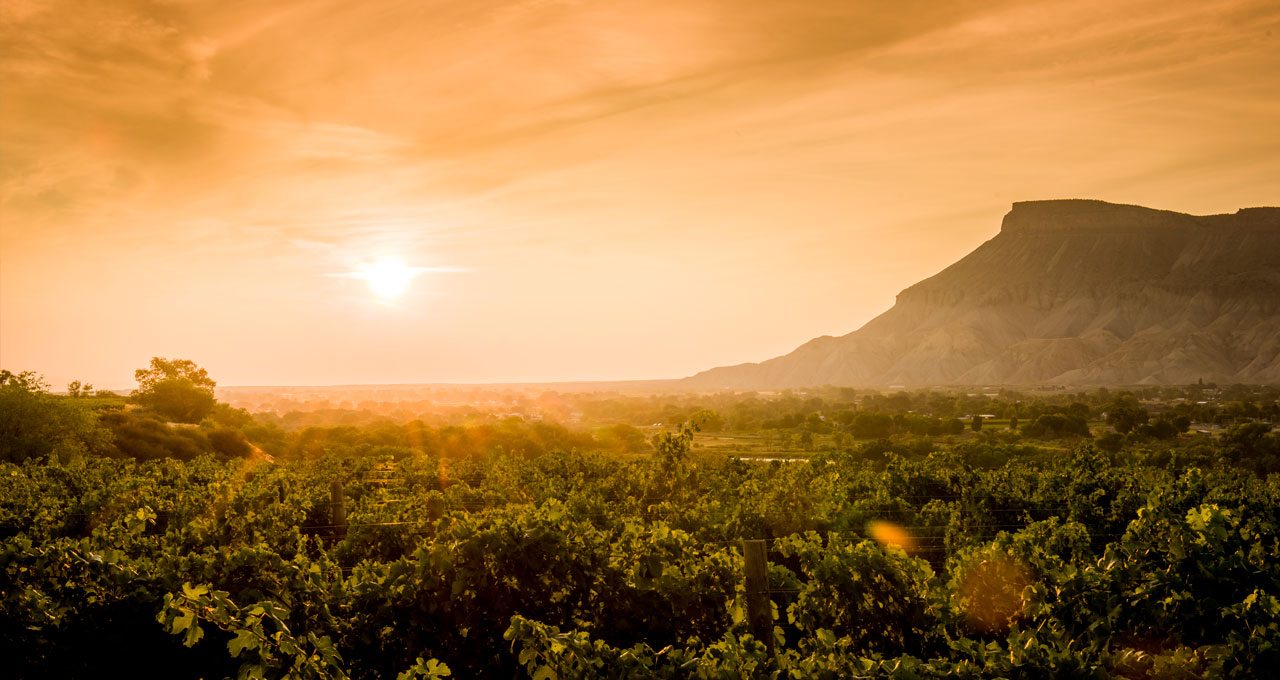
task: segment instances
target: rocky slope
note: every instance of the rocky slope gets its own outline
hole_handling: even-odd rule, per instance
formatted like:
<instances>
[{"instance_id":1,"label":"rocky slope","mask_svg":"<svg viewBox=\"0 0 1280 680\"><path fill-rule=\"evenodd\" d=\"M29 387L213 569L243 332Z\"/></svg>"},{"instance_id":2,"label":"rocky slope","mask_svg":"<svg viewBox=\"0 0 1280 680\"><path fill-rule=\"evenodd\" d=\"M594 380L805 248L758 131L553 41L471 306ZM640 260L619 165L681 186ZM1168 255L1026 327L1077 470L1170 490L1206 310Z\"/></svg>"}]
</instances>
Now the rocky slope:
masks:
<instances>
[{"instance_id":1,"label":"rocky slope","mask_svg":"<svg viewBox=\"0 0 1280 680\"><path fill-rule=\"evenodd\" d=\"M995 384L1020 385L1175 384L1197 381L1280 383L1280 208L1248 208L1229 215L1198 216L1090 200L1058 200L1016 203L1005 217L999 234L950 267L900 293L894 307L847 336L816 338L787 355L763 362L708 370L684 381L692 388L774 388L829 384L857 386Z\"/></svg>"}]
</instances>

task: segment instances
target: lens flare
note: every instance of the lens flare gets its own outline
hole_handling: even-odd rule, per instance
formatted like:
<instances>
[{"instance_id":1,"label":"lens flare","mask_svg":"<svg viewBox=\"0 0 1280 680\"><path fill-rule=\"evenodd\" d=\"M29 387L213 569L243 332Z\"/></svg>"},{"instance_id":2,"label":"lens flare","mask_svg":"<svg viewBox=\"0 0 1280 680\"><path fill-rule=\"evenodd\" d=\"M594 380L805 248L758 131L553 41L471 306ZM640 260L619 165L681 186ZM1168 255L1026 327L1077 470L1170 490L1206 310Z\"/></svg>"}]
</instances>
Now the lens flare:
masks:
<instances>
[{"instance_id":1,"label":"lens flare","mask_svg":"<svg viewBox=\"0 0 1280 680\"><path fill-rule=\"evenodd\" d=\"M872 538L883 545L890 547L897 547L909 552L915 548L915 540L907 530L901 526L892 522L881 520L873 520L867 524L866 532Z\"/></svg>"}]
</instances>

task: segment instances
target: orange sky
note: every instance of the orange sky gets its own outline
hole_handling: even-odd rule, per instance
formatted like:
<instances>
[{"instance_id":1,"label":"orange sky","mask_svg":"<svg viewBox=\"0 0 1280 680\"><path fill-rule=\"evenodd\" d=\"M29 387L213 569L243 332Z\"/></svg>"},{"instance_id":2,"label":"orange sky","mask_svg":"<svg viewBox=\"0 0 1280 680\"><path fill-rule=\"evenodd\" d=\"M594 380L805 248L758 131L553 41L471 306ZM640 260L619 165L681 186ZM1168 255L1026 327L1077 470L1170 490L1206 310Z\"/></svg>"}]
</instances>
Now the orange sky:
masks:
<instances>
[{"instance_id":1,"label":"orange sky","mask_svg":"<svg viewBox=\"0 0 1280 680\"><path fill-rule=\"evenodd\" d=\"M1084 196L1203 214L1280 201L1280 4L1273 0L1098 2L852 2L363 0L6 2L0 4L0 367L41 371L58 387L74 377L119 388L153 355L193 358L224 385L656 378L781 354L816 335L847 333L890 306L897 291L943 268L995 233L1011 201ZM413 266L459 269L420 274L402 299L380 303L360 279L338 275L388 255Z\"/></svg>"}]
</instances>

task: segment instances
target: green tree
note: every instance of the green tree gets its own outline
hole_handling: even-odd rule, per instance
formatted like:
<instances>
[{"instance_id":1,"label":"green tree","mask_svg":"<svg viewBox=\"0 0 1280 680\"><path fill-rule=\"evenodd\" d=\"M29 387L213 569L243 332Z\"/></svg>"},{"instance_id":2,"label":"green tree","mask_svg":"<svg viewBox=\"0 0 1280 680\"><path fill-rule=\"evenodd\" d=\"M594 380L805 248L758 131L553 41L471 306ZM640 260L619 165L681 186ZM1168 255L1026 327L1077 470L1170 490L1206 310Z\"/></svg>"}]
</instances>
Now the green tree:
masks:
<instances>
[{"instance_id":1,"label":"green tree","mask_svg":"<svg viewBox=\"0 0 1280 680\"><path fill-rule=\"evenodd\" d=\"M724 418L717 412L710 409L700 409L687 418L688 421L697 425L700 431L713 432L721 432L724 428Z\"/></svg>"},{"instance_id":2,"label":"green tree","mask_svg":"<svg viewBox=\"0 0 1280 680\"><path fill-rule=\"evenodd\" d=\"M848 435L843 432L837 431L832 435L832 441L833 449L837 451L843 451L847 443Z\"/></svg>"},{"instance_id":3,"label":"green tree","mask_svg":"<svg viewBox=\"0 0 1280 680\"><path fill-rule=\"evenodd\" d=\"M1177 426L1169 419L1165 417L1159 417L1145 424L1138 426L1135 430L1139 435L1154 438L1160 440L1170 440L1176 438L1180 431Z\"/></svg>"},{"instance_id":4,"label":"green tree","mask_svg":"<svg viewBox=\"0 0 1280 680\"><path fill-rule=\"evenodd\" d=\"M32 392L46 392L49 386L44 380L42 376L32 371L24 371L20 373L14 373L8 370L0 370L0 387L13 387Z\"/></svg>"},{"instance_id":5,"label":"green tree","mask_svg":"<svg viewBox=\"0 0 1280 680\"><path fill-rule=\"evenodd\" d=\"M981 415L974 415L971 420L970 426L973 432L981 432L983 425L983 419Z\"/></svg>"},{"instance_id":6,"label":"green tree","mask_svg":"<svg viewBox=\"0 0 1280 680\"><path fill-rule=\"evenodd\" d=\"M886 414L861 412L855 417L851 427L853 436L860 439L877 438L884 438L891 434L894 424L892 417Z\"/></svg>"},{"instance_id":7,"label":"green tree","mask_svg":"<svg viewBox=\"0 0 1280 680\"><path fill-rule=\"evenodd\" d=\"M1270 424L1254 422L1233 426L1225 431L1221 437L1221 443L1225 451L1233 461L1238 461L1264 453L1275 453L1274 448L1278 438L1270 434L1271 428Z\"/></svg>"},{"instance_id":8,"label":"green tree","mask_svg":"<svg viewBox=\"0 0 1280 680\"><path fill-rule=\"evenodd\" d=\"M1139 426L1146 423L1148 419L1148 412L1131 395L1117 400L1107 409L1106 422L1122 434L1126 434L1134 430Z\"/></svg>"},{"instance_id":9,"label":"green tree","mask_svg":"<svg viewBox=\"0 0 1280 680\"><path fill-rule=\"evenodd\" d=\"M1023 427L1021 431L1023 435L1031 437L1045 437L1050 438L1074 436L1087 437L1091 434L1086 421L1081 417L1052 413L1048 413L1039 416Z\"/></svg>"},{"instance_id":10,"label":"green tree","mask_svg":"<svg viewBox=\"0 0 1280 680\"><path fill-rule=\"evenodd\" d=\"M189 360L181 359L172 360L156 357L151 360L150 368L137 370L134 374L139 386L131 396L132 401L169 420L186 423L198 423L213 412L217 403L214 394L215 382L208 376L207 371Z\"/></svg>"},{"instance_id":11,"label":"green tree","mask_svg":"<svg viewBox=\"0 0 1280 680\"><path fill-rule=\"evenodd\" d=\"M37 374L30 372L15 374L8 371L0 371L0 460L16 462L35 457L53 455L61 459L67 459L88 453L103 453L110 448L111 433L100 425L94 413L79 403L47 393L47 384Z\"/></svg>"},{"instance_id":12,"label":"green tree","mask_svg":"<svg viewBox=\"0 0 1280 680\"><path fill-rule=\"evenodd\" d=\"M635 453L645 451L651 448L642 430L625 423L619 423L604 429L601 433L600 439L618 450Z\"/></svg>"},{"instance_id":13,"label":"green tree","mask_svg":"<svg viewBox=\"0 0 1280 680\"><path fill-rule=\"evenodd\" d=\"M800 432L798 440L800 445L804 450L809 451L813 450L814 440L813 433L807 430L805 430Z\"/></svg>"}]
</instances>

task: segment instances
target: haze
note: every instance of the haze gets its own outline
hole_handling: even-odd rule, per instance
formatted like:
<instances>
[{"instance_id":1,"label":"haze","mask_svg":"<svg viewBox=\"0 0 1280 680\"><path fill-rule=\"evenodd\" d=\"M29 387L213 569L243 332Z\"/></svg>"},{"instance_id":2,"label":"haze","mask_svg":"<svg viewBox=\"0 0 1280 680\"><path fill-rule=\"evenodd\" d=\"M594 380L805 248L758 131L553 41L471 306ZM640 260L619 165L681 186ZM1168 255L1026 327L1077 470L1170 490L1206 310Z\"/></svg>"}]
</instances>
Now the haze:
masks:
<instances>
[{"instance_id":1,"label":"haze","mask_svg":"<svg viewBox=\"0 0 1280 680\"><path fill-rule=\"evenodd\" d=\"M819 334L846 334L891 305L898 290L937 271L990 237L1012 201L1082 196L1204 214L1275 203L1280 154L1280 5L1270 0L1213 2L573 2L386 2L8 2L0 6L0 364L11 370L38 370L58 387L73 378L123 388L152 355L194 358L224 385L525 381L678 377L712 366L774 357Z\"/></svg>"}]
</instances>

